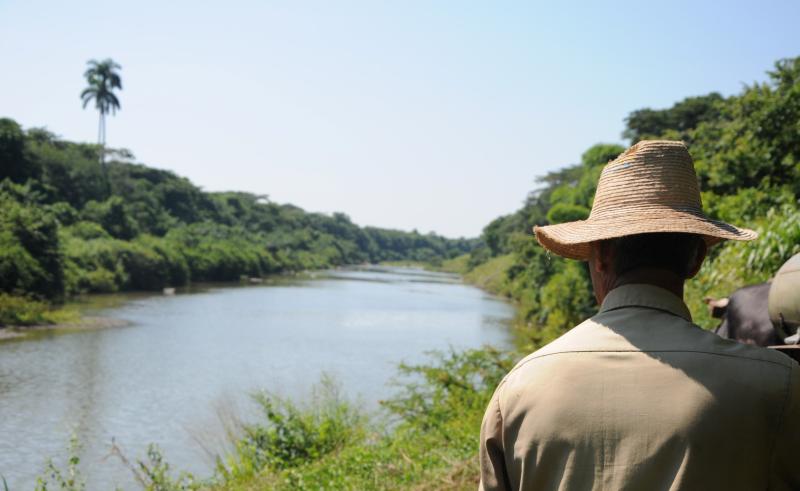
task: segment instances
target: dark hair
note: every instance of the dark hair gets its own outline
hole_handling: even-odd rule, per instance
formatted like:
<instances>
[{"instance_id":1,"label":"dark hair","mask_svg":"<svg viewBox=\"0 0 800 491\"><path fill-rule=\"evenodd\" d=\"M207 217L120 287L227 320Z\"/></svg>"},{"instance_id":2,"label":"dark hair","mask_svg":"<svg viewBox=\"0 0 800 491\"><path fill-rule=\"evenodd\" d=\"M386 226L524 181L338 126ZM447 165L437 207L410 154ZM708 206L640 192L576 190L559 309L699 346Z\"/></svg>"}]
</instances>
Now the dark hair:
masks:
<instances>
[{"instance_id":1,"label":"dark hair","mask_svg":"<svg viewBox=\"0 0 800 491\"><path fill-rule=\"evenodd\" d=\"M662 232L632 235L602 241L602 248L610 247L614 249L612 269L617 276L638 268L648 268L668 270L685 279L689 276L690 270L703 240L700 235L685 233Z\"/></svg>"}]
</instances>

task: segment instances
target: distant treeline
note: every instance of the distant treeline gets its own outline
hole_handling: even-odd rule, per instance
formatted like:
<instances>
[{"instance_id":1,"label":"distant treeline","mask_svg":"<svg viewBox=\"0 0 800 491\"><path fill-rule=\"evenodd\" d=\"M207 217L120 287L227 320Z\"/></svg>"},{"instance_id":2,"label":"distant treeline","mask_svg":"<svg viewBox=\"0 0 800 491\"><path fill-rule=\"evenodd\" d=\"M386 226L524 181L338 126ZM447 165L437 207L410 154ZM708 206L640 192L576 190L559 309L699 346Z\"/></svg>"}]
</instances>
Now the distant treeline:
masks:
<instances>
[{"instance_id":1,"label":"distant treeline","mask_svg":"<svg viewBox=\"0 0 800 491\"><path fill-rule=\"evenodd\" d=\"M669 139L686 141L693 157L703 193L703 205L711 217L760 230L761 238L749 244L729 243L712 249L710 258L696 279L689 283L687 299L697 321L709 328L712 323L701 301L705 295L726 296L736 288L768 279L786 259L800 249L800 58L777 61L766 82L744 87L740 94L725 98L717 93L687 98L666 109L640 109L629 114L623 135L631 144L643 139ZM492 281L496 290L518 301L520 305L520 321L531 345L538 345L552 339L594 313L596 308L586 264L562 259L548 253L536 243L531 232L533 226L588 218L600 170L604 165L624 150L622 145L598 144L585 151L580 162L550 173L539 179L539 186L529 194L523 207L513 214L497 218L483 230L481 246L460 262L462 271L473 271L475 276L494 277Z\"/></svg>"},{"instance_id":2,"label":"distant treeline","mask_svg":"<svg viewBox=\"0 0 800 491\"><path fill-rule=\"evenodd\" d=\"M182 285L192 281L225 281L286 271L306 270L356 263L406 260L436 262L468 252L477 241L462 239L452 240L437 235L357 226L343 213L328 215L307 212L295 206L272 203L266 197L242 192L206 192L174 173L131 162L133 157L128 151L106 151L110 161L101 166L98 145L64 141L42 128L23 129L12 119L0 119L0 292L55 300L83 292L109 292L134 289L150 290Z\"/></svg>"}]
</instances>

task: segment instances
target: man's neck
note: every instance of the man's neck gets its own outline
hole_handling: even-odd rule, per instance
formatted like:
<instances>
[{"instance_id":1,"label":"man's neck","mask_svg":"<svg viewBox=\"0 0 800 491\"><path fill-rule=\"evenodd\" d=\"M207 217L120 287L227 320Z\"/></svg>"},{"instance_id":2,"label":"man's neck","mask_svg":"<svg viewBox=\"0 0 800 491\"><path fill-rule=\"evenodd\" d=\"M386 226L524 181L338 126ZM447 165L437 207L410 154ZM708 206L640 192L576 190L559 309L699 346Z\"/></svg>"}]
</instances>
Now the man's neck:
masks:
<instances>
[{"instance_id":1,"label":"man's neck","mask_svg":"<svg viewBox=\"0 0 800 491\"><path fill-rule=\"evenodd\" d=\"M659 287L669 291L683 300L684 288L684 280L674 273L666 270L641 268L625 273L616 279L612 289L627 284L647 284Z\"/></svg>"}]
</instances>

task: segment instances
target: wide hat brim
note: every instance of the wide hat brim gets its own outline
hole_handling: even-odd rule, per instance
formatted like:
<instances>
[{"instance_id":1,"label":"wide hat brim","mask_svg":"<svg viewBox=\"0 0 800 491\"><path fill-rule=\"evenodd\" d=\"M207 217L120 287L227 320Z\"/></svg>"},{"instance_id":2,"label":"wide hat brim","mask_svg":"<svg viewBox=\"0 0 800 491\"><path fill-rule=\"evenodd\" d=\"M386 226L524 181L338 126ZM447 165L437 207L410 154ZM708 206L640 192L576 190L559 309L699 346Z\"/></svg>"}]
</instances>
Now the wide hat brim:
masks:
<instances>
[{"instance_id":1,"label":"wide hat brim","mask_svg":"<svg viewBox=\"0 0 800 491\"><path fill-rule=\"evenodd\" d=\"M637 212L634 216L584 220L552 225L534 227L535 236L539 243L548 250L563 257L579 260L588 260L592 242L631 235L651 233L680 232L701 235L709 246L728 239L742 241L753 240L759 235L753 230L733 226L724 222L713 220L703 215L685 211L668 209L666 210L654 210L650 213Z\"/></svg>"}]
</instances>

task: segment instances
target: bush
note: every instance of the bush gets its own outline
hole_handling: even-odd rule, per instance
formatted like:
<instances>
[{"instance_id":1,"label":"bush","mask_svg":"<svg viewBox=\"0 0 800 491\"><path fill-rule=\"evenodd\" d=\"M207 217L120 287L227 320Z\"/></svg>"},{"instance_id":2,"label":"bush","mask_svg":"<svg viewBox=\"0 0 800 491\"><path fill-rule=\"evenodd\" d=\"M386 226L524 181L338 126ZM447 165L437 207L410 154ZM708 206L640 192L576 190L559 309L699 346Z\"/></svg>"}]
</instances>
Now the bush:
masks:
<instances>
[{"instance_id":1,"label":"bush","mask_svg":"<svg viewBox=\"0 0 800 491\"><path fill-rule=\"evenodd\" d=\"M130 464L116 445L112 446L112 454L116 454L131 470L136 480L145 491L190 491L201 489L203 483L197 480L192 474L185 472L180 472L177 477L172 477L169 463L165 460L161 451L155 443L148 446L146 460L137 460L136 464Z\"/></svg>"},{"instance_id":2,"label":"bush","mask_svg":"<svg viewBox=\"0 0 800 491\"><path fill-rule=\"evenodd\" d=\"M73 237L84 240L105 239L110 239L111 235L98 223L87 221L79 221L63 230Z\"/></svg>"},{"instance_id":3,"label":"bush","mask_svg":"<svg viewBox=\"0 0 800 491\"><path fill-rule=\"evenodd\" d=\"M89 221L98 223L113 237L124 240L130 240L139 234L138 225L130 214L122 198L118 196L114 196L103 202L91 201L86 204L82 212L83 219Z\"/></svg>"},{"instance_id":4,"label":"bush","mask_svg":"<svg viewBox=\"0 0 800 491\"><path fill-rule=\"evenodd\" d=\"M483 413L494 390L502 378L513 366L515 359L513 355L490 348L463 351L435 352L431 353L432 362L419 365L400 364L400 375L406 378L405 383L395 382L401 387L397 395L382 403L389 411L399 417L403 424L410 425L424 431L447 426L454 416L467 413Z\"/></svg>"},{"instance_id":5,"label":"bush","mask_svg":"<svg viewBox=\"0 0 800 491\"><path fill-rule=\"evenodd\" d=\"M366 416L353 405L342 398L339 387L330 378L323 378L322 383L315 388L315 393L309 405L299 406L286 399L267 393L256 394L255 398L265 418L264 422L244 426L245 437L238 442L235 455L228 459L227 466L220 460L217 470L227 479L240 479L252 476L264 469L280 470L305 464L319 459L348 445L361 441L365 434Z\"/></svg>"},{"instance_id":6,"label":"bush","mask_svg":"<svg viewBox=\"0 0 800 491\"><path fill-rule=\"evenodd\" d=\"M547 214L547 219L549 223L556 224L573 221L584 220L589 217L590 210L584 206L565 203L558 203L551 207Z\"/></svg>"},{"instance_id":7,"label":"bush","mask_svg":"<svg viewBox=\"0 0 800 491\"><path fill-rule=\"evenodd\" d=\"M14 296L0 292L0 326L32 325L49 323L47 316L49 306L43 302L24 297Z\"/></svg>"},{"instance_id":8,"label":"bush","mask_svg":"<svg viewBox=\"0 0 800 491\"><path fill-rule=\"evenodd\" d=\"M80 447L77 438L74 434L70 440L69 450L66 465L66 469L59 468L52 460L48 460L44 475L37 477L35 491L45 491L58 489L64 491L83 491L87 488L85 481L82 477L80 469L80 457L79 459Z\"/></svg>"},{"instance_id":9,"label":"bush","mask_svg":"<svg viewBox=\"0 0 800 491\"><path fill-rule=\"evenodd\" d=\"M0 291L29 293L42 298L52 298L59 297L64 293L63 260L59 247L58 223L48 211L36 203L37 195L26 186L13 185L5 181L0 188Z\"/></svg>"},{"instance_id":10,"label":"bush","mask_svg":"<svg viewBox=\"0 0 800 491\"><path fill-rule=\"evenodd\" d=\"M262 404L268 424L252 427L226 465L220 464L218 472L219 484L213 489L236 490L270 489L275 490L308 490L329 489L354 490L399 489L440 490L475 489L478 477L477 444L481 418L495 387L515 362L515 356L488 348L461 352L435 352L428 363L401 366L401 377L394 382L400 388L394 397L382 403L393 419L372 423L351 403L344 402L336 389L332 397L326 388L330 382L323 381L322 396L302 407L267 395L267 404Z\"/></svg>"}]
</instances>

